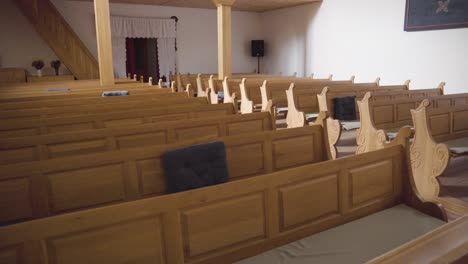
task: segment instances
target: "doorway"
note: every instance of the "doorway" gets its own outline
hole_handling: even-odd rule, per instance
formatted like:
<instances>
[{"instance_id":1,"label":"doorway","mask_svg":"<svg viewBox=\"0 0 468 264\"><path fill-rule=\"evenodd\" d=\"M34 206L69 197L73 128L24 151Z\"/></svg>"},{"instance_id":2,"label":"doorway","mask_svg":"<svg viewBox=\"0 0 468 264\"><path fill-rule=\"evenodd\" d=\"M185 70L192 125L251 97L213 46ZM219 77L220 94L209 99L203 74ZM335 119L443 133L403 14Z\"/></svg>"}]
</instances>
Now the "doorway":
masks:
<instances>
[{"instance_id":1,"label":"doorway","mask_svg":"<svg viewBox=\"0 0 468 264\"><path fill-rule=\"evenodd\" d=\"M127 73L130 73L132 77L135 73L139 79L141 75L144 76L144 82L148 82L149 77L152 77L156 81L160 78L159 73L157 38L126 38L126 67Z\"/></svg>"}]
</instances>

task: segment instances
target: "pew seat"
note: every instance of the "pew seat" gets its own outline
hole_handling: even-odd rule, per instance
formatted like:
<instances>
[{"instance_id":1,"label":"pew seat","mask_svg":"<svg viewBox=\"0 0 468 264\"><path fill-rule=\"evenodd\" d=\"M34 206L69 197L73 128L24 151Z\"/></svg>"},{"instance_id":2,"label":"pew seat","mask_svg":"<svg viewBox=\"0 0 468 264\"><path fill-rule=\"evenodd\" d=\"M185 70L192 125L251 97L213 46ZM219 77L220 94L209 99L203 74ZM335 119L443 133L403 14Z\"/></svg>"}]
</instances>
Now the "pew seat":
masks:
<instances>
[{"instance_id":1,"label":"pew seat","mask_svg":"<svg viewBox=\"0 0 468 264\"><path fill-rule=\"evenodd\" d=\"M311 164L199 189L65 214L0 228L0 260L13 260L2 262L11 263L19 259L45 259L44 263L97 263L172 263L176 264L231 263L248 258L312 235L327 236L327 229L334 235L335 227L344 228L364 239L366 234L377 236L382 241L380 234L392 234L385 242L392 242L391 248L417 237L443 223L434 219L419 217L419 213L397 205L404 203L420 212L443 221L448 220L442 205L419 198L417 186L408 184L412 177L406 165L406 152L400 145L374 152L321 163ZM452 223L444 224L433 232L448 231L445 243L429 252L429 256L421 255L409 262L399 263L422 263L448 256L454 259L468 253L468 247L459 247L468 243L466 216ZM404 222L405 237L394 236L395 230L386 226L369 225L373 218L390 219L386 214L396 212L394 221L384 221L391 226ZM380 246L375 239L368 237L372 247ZM320 247L324 248L329 242L320 238ZM378 253L367 258L371 258L389 250L380 248ZM365 232L359 232L358 226L364 226ZM124 166L135 171L135 166ZM362 246L355 242L355 246ZM343 226L348 223L352 226Z\"/></svg>"},{"instance_id":2,"label":"pew seat","mask_svg":"<svg viewBox=\"0 0 468 264\"><path fill-rule=\"evenodd\" d=\"M446 144L451 152L458 156L464 155L468 155L468 137L462 137L464 138L460 138L447 141L446 141L442 143Z\"/></svg>"},{"instance_id":3,"label":"pew seat","mask_svg":"<svg viewBox=\"0 0 468 264\"><path fill-rule=\"evenodd\" d=\"M333 264L338 263L357 264L364 263L401 245L426 233L443 225L445 223L438 219L422 213L405 205L401 204L396 206L365 217L343 225L308 237L250 258L238 262L235 264L307 264L311 263L318 264Z\"/></svg>"}]
</instances>

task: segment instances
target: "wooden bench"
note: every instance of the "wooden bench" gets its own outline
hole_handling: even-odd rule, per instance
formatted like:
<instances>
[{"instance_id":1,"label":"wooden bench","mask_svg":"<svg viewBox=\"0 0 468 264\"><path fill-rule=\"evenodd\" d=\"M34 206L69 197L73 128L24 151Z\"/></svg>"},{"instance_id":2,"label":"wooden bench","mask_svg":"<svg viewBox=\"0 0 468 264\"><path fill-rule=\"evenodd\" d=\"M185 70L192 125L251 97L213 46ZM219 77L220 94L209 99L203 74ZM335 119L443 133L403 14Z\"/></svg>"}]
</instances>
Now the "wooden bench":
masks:
<instances>
[{"instance_id":1,"label":"wooden bench","mask_svg":"<svg viewBox=\"0 0 468 264\"><path fill-rule=\"evenodd\" d=\"M424 195L435 197L439 197L439 184L436 178L441 175L449 164L450 158L454 158L468 154L468 105L443 107L428 109L430 101L425 99L418 108L411 111L415 131L414 140L410 148L410 156L414 175L418 185L424 190Z\"/></svg>"},{"instance_id":2,"label":"wooden bench","mask_svg":"<svg viewBox=\"0 0 468 264\"><path fill-rule=\"evenodd\" d=\"M231 263L320 232L373 214L401 203L405 203L432 217L446 220L444 210L437 204L418 199L417 195L404 183L410 180L405 164L406 156L402 147L396 146L391 148L332 161L308 165L200 189L72 213L0 228L0 255L5 259L53 260L57 263L175 263ZM131 162L123 166L118 158L108 161L106 169L118 174L122 167L128 168L128 175L136 175L138 166ZM69 192L64 192L50 198L63 200L54 202L52 210L62 210ZM71 180L63 181L60 174L49 174L53 187L63 184L72 184ZM89 199L106 194L102 188L95 192L75 192ZM114 194L113 200L120 200L133 196L132 192L120 190ZM459 237L467 240L467 228L456 228ZM108 177L109 181L122 186L121 176ZM100 172L88 173L96 188L95 178L104 174ZM458 244L448 244L451 251L461 253ZM413 263L426 262L428 256L420 256ZM312 129L302 128L298 130L274 131L278 133ZM429 256L436 258L441 254L438 250ZM67 163L59 162L58 167L69 167ZM140 153L134 160L145 156ZM287 157L283 151L281 158ZM134 190L142 189L135 185ZM460 226L456 223L449 226ZM243 154L249 152L239 150Z\"/></svg>"},{"instance_id":3,"label":"wooden bench","mask_svg":"<svg viewBox=\"0 0 468 264\"><path fill-rule=\"evenodd\" d=\"M206 105L207 103L204 98L182 98L154 99L149 98L149 100L131 100L127 102L124 101L113 103L98 104L63 106L63 102L58 102L55 107L19 109L17 110L13 109L0 111L0 119L4 120L9 119L9 120L32 119L51 117L62 117L102 113L107 113L121 111L142 110L169 106L173 105L175 106L182 105L186 106L191 105Z\"/></svg>"},{"instance_id":4,"label":"wooden bench","mask_svg":"<svg viewBox=\"0 0 468 264\"><path fill-rule=\"evenodd\" d=\"M98 97L75 98L65 99L24 102L5 102L0 105L0 111L22 109L36 109L57 107L66 106L78 106L98 104L125 103L142 102L169 100L181 100L181 102L187 102L191 101L196 102L207 103L207 100L203 98L188 98L187 94L172 93L168 91L166 92L161 92L149 94L145 94L124 96Z\"/></svg>"},{"instance_id":5,"label":"wooden bench","mask_svg":"<svg viewBox=\"0 0 468 264\"><path fill-rule=\"evenodd\" d=\"M0 93L0 102L9 102L32 101L54 100L63 99L83 98L90 97L102 97L103 92L116 91L128 91L130 95L153 94L165 93L169 93L171 91L168 89L159 89L158 86L154 86L150 87L146 86L142 86L131 89L127 89L124 87L119 87L111 89L100 89L100 88L85 90L76 90L65 88L55 88L47 89L43 91L36 92L6 93Z\"/></svg>"},{"instance_id":6,"label":"wooden bench","mask_svg":"<svg viewBox=\"0 0 468 264\"><path fill-rule=\"evenodd\" d=\"M213 139L201 139L169 145L154 146L141 148L129 148L122 151L114 151L37 161L0 166L2 170L0 192L1 201L0 208L0 221L15 221L23 219L39 218L75 210L138 199L146 197L165 194L166 190L166 185L160 162L160 156L167 151L172 149L215 140L225 142L230 179L234 180L285 169L296 166L328 160L328 153L322 126L312 126L295 129L272 131L267 131Z\"/></svg>"},{"instance_id":7,"label":"wooden bench","mask_svg":"<svg viewBox=\"0 0 468 264\"><path fill-rule=\"evenodd\" d=\"M170 121L128 126L124 126L104 128L98 128L90 130L83 130L78 128L76 132L71 130L64 133L55 133L40 135L5 138L0 139L0 164L4 165L22 162L36 161L68 156L125 149L129 148L162 145L201 138L212 138L272 130L275 128L269 113L264 112L247 115L230 115L188 119L183 121Z\"/></svg>"},{"instance_id":8,"label":"wooden bench","mask_svg":"<svg viewBox=\"0 0 468 264\"><path fill-rule=\"evenodd\" d=\"M14 119L8 120L4 120L0 124L0 137L13 137L33 135L41 135L55 133L111 127L115 127L127 125L134 125L167 121L180 121L192 118L232 115L236 113L236 109L230 104L222 104L214 106L208 104L184 105L169 105L144 109L121 111L114 111L106 113L82 113L82 115L74 115L51 118L51 117L31 119L26 118L21 120Z\"/></svg>"},{"instance_id":9,"label":"wooden bench","mask_svg":"<svg viewBox=\"0 0 468 264\"><path fill-rule=\"evenodd\" d=\"M418 96L412 99L386 100L379 100L379 95L368 94L358 103L361 123L361 127L357 134L358 144L363 147L358 147L358 153L375 150L375 147L381 144L373 142L383 140L390 140L394 139L397 133L402 127L409 126L413 127L413 122L411 114L411 109L416 109L424 99ZM467 106L468 98L468 94L454 94L448 95L431 96L426 98L431 102L431 108L440 108L454 106Z\"/></svg>"}]
</instances>

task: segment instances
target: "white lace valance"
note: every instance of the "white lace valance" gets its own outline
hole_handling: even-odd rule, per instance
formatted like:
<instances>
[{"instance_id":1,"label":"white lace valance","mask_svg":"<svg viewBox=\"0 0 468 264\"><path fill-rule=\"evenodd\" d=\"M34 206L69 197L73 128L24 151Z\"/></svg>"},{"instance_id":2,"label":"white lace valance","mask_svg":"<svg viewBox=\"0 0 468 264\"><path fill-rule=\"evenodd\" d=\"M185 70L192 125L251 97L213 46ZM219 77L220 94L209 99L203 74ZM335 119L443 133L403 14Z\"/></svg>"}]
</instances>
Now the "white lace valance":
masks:
<instances>
[{"instance_id":1,"label":"white lace valance","mask_svg":"<svg viewBox=\"0 0 468 264\"><path fill-rule=\"evenodd\" d=\"M134 17L111 16L111 29L113 37L134 38L176 38L176 25L175 20L171 19L156 18Z\"/></svg>"}]
</instances>

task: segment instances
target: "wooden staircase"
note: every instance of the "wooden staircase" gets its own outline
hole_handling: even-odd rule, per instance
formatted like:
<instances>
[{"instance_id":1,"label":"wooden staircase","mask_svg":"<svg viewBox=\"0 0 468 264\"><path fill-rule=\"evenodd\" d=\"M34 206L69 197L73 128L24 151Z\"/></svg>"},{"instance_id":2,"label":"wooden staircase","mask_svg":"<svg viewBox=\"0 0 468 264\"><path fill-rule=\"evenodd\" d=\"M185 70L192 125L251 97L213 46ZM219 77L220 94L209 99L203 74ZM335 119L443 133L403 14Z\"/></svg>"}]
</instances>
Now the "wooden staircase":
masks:
<instances>
[{"instance_id":1,"label":"wooden staircase","mask_svg":"<svg viewBox=\"0 0 468 264\"><path fill-rule=\"evenodd\" d=\"M14 0L23 13L33 25L38 33L77 79L99 79L99 68L97 60L93 56L58 11L50 0Z\"/></svg>"}]
</instances>

